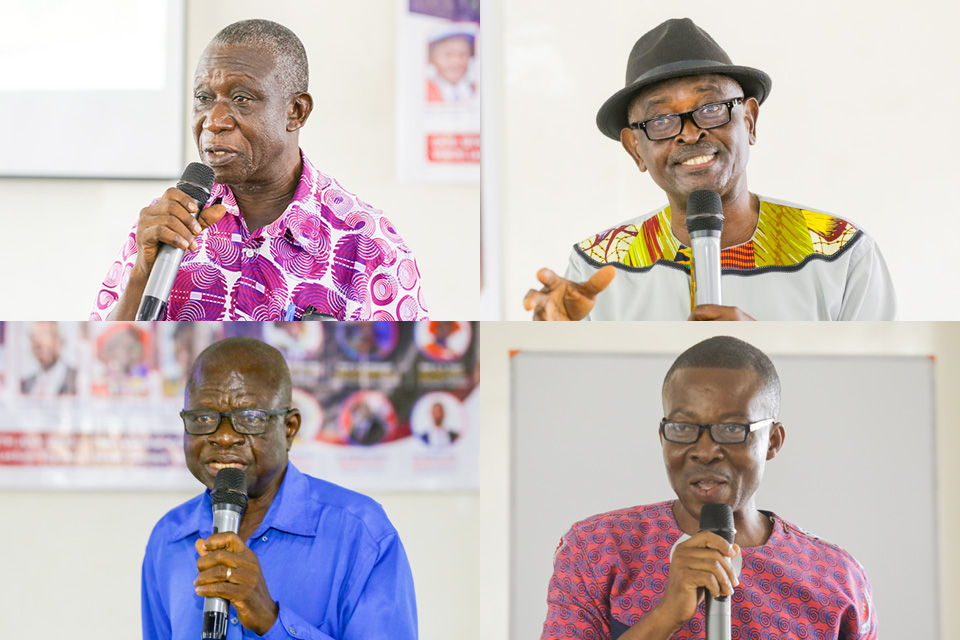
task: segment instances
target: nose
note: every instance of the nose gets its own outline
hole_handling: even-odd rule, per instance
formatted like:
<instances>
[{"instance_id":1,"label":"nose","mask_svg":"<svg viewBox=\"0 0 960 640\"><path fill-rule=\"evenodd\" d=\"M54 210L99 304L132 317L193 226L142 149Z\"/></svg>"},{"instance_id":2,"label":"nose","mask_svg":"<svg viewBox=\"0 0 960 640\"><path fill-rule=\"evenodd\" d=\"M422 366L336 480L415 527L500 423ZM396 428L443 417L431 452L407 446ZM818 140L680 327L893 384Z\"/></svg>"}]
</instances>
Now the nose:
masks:
<instances>
[{"instance_id":1,"label":"nose","mask_svg":"<svg viewBox=\"0 0 960 640\"><path fill-rule=\"evenodd\" d=\"M698 127L694 121L691 114L686 114L682 119L681 133L676 138L676 142L691 144L696 143L706 135L706 131Z\"/></svg>"},{"instance_id":2,"label":"nose","mask_svg":"<svg viewBox=\"0 0 960 640\"><path fill-rule=\"evenodd\" d=\"M203 114L203 129L210 132L215 133L225 130L232 130L236 124L229 106L220 100L215 100Z\"/></svg>"},{"instance_id":3,"label":"nose","mask_svg":"<svg viewBox=\"0 0 960 640\"><path fill-rule=\"evenodd\" d=\"M710 433L709 429L704 429L700 434L697 441L692 444L688 454L691 459L701 464L709 464L722 459L724 455L723 450L713 439Z\"/></svg>"},{"instance_id":4,"label":"nose","mask_svg":"<svg viewBox=\"0 0 960 640\"><path fill-rule=\"evenodd\" d=\"M239 444L244 441L244 436L238 433L234 430L229 418L225 416L223 416L217 430L213 433L207 436L210 442L218 446L227 447Z\"/></svg>"}]
</instances>

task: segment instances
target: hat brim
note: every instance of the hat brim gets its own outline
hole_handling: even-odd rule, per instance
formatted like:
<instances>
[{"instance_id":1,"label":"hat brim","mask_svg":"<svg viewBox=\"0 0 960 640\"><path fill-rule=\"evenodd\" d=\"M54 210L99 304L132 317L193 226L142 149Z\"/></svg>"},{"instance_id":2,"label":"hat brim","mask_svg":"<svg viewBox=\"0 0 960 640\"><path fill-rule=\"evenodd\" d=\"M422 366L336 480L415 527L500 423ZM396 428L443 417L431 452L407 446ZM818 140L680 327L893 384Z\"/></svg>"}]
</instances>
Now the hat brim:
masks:
<instances>
[{"instance_id":1,"label":"hat brim","mask_svg":"<svg viewBox=\"0 0 960 640\"><path fill-rule=\"evenodd\" d=\"M597 126L604 135L619 142L621 130L628 126L627 115L627 107L637 92L653 84L678 77L706 74L716 74L732 77L741 85L745 97L754 97L761 105L771 91L772 79L764 72L750 67L716 64L692 64L679 68L674 65L658 73L646 74L612 95L601 107L596 118Z\"/></svg>"}]
</instances>

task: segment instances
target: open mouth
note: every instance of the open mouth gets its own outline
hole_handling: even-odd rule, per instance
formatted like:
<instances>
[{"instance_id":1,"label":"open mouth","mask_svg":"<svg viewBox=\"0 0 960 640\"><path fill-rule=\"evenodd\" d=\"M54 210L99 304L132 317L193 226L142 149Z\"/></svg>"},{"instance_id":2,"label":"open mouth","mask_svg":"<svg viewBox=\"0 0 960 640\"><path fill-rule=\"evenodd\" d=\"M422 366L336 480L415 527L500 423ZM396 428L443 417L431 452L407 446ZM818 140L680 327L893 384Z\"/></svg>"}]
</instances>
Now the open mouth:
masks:
<instances>
[{"instance_id":1,"label":"open mouth","mask_svg":"<svg viewBox=\"0 0 960 640\"><path fill-rule=\"evenodd\" d=\"M679 163L679 165L693 167L709 164L715 157L716 153L711 153L709 154L705 154L689 158Z\"/></svg>"},{"instance_id":2,"label":"open mouth","mask_svg":"<svg viewBox=\"0 0 960 640\"><path fill-rule=\"evenodd\" d=\"M234 159L237 155L236 151L228 147L216 146L206 147L203 153L204 157L207 162L208 166L220 166L228 163Z\"/></svg>"},{"instance_id":3,"label":"open mouth","mask_svg":"<svg viewBox=\"0 0 960 640\"><path fill-rule=\"evenodd\" d=\"M700 499L706 501L711 501L717 499L720 494L724 492L729 483L720 479L701 479L690 484L695 495Z\"/></svg>"}]
</instances>

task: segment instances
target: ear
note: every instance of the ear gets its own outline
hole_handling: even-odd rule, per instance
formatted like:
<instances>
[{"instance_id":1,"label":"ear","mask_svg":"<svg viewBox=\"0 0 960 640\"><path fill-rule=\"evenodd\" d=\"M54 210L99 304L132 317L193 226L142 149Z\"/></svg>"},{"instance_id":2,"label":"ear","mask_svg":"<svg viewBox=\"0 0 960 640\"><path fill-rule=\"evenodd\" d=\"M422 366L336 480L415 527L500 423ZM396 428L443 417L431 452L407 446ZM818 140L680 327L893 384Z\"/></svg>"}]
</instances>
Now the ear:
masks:
<instances>
[{"instance_id":1,"label":"ear","mask_svg":"<svg viewBox=\"0 0 960 640\"><path fill-rule=\"evenodd\" d=\"M744 100L744 121L748 131L750 145L756 144L756 126L759 110L759 103L755 98L751 97Z\"/></svg>"},{"instance_id":2,"label":"ear","mask_svg":"<svg viewBox=\"0 0 960 640\"><path fill-rule=\"evenodd\" d=\"M287 117L287 131L292 132L298 130L304 126L313 108L313 101L312 96L308 93L304 92L296 95L291 101L288 106Z\"/></svg>"},{"instance_id":3,"label":"ear","mask_svg":"<svg viewBox=\"0 0 960 640\"><path fill-rule=\"evenodd\" d=\"M641 172L646 172L647 168L640 154L639 148L640 142L637 135L633 129L624 127L621 131L621 143L623 147L635 162Z\"/></svg>"},{"instance_id":4,"label":"ear","mask_svg":"<svg viewBox=\"0 0 960 640\"><path fill-rule=\"evenodd\" d=\"M301 415L299 410L295 408L292 408L286 417L285 423L287 447L287 451L289 451L293 443L295 437L298 432L301 425Z\"/></svg>"},{"instance_id":5,"label":"ear","mask_svg":"<svg viewBox=\"0 0 960 640\"><path fill-rule=\"evenodd\" d=\"M782 423L777 422L771 425L766 460L771 460L776 456L783 444L785 437L785 431Z\"/></svg>"}]
</instances>

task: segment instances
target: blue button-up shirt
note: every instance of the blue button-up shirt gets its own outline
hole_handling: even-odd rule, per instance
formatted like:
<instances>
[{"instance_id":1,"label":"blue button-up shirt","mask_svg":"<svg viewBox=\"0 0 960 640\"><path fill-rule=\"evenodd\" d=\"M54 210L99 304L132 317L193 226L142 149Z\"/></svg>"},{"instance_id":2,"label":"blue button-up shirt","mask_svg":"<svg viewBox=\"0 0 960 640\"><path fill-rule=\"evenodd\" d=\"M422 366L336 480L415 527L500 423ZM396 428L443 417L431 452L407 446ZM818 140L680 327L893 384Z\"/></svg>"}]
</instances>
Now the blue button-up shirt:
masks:
<instances>
[{"instance_id":1,"label":"blue button-up shirt","mask_svg":"<svg viewBox=\"0 0 960 640\"><path fill-rule=\"evenodd\" d=\"M416 640L417 622L413 581L407 557L397 533L379 504L367 497L322 480L306 476L289 463L283 482L261 525L246 544L258 557L269 592L280 608L276 623L263 637L241 626L235 610L231 605L227 636L228 640L247 638L318 640ZM155 527L147 545L142 572L142 619L144 640L200 640L204 599L195 594L193 583L198 575L195 542L212 534L211 496L206 492L167 513Z\"/></svg>"}]
</instances>

